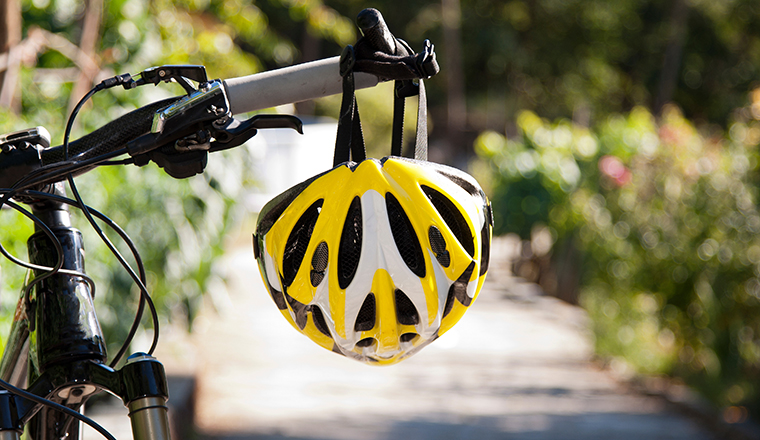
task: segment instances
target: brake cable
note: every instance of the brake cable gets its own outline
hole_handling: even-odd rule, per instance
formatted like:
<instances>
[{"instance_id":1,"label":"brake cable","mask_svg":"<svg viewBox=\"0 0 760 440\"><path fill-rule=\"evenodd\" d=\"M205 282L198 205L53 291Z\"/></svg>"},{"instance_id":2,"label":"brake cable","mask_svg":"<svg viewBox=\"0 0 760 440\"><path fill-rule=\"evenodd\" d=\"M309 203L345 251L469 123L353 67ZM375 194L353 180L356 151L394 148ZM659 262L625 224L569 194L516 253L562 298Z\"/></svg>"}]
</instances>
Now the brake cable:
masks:
<instances>
[{"instance_id":1,"label":"brake cable","mask_svg":"<svg viewBox=\"0 0 760 440\"><path fill-rule=\"evenodd\" d=\"M140 290L140 299L134 322L127 337L116 356L112 360L110 366L114 367L127 350L133 339L142 317L144 306L147 302L150 311L154 330L152 343L148 352L151 356L157 347L159 336L159 319L155 305L143 280L138 276L104 232L96 222L87 206L83 201L74 181L73 173L68 173L67 178L70 188L82 212L92 227L133 280ZM69 137L76 117L84 104L96 93L102 90L124 84L128 81L133 81L130 76L126 74L107 79L100 83L86 94L76 105L68 119L63 139L64 161L69 161Z\"/></svg>"}]
</instances>

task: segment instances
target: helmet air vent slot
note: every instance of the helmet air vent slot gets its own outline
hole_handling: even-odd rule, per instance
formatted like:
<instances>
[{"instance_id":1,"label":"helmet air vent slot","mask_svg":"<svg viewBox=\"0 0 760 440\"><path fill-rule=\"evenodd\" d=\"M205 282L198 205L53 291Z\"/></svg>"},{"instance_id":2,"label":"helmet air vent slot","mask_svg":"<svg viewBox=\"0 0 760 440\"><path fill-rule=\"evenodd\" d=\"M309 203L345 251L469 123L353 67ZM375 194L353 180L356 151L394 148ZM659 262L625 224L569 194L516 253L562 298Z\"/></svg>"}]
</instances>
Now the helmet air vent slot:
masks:
<instances>
[{"instance_id":1,"label":"helmet air vent slot","mask_svg":"<svg viewBox=\"0 0 760 440\"><path fill-rule=\"evenodd\" d=\"M300 217L293 228L286 242L283 257L283 282L285 286L290 286L294 280L305 255L313 230L319 215L320 209L323 203L323 199L319 199L310 206Z\"/></svg>"},{"instance_id":2,"label":"helmet air vent slot","mask_svg":"<svg viewBox=\"0 0 760 440\"><path fill-rule=\"evenodd\" d=\"M359 347L363 348L372 346L375 342L375 338L370 337L359 340L356 344L356 346Z\"/></svg>"},{"instance_id":3,"label":"helmet air vent slot","mask_svg":"<svg viewBox=\"0 0 760 440\"><path fill-rule=\"evenodd\" d=\"M405 325L415 325L419 323L419 314L413 303L405 293L399 289L395 289L395 299L397 318L400 324Z\"/></svg>"},{"instance_id":4,"label":"helmet air vent slot","mask_svg":"<svg viewBox=\"0 0 760 440\"><path fill-rule=\"evenodd\" d=\"M490 257L490 247L491 243L490 234L490 230L492 226L492 222L491 205L489 204L484 208L486 215L486 220L481 231L481 256L479 276L483 276L487 271L489 267Z\"/></svg>"},{"instance_id":5,"label":"helmet air vent slot","mask_svg":"<svg viewBox=\"0 0 760 440\"><path fill-rule=\"evenodd\" d=\"M312 318L315 326L319 331L329 337L332 337L329 330L322 311L320 307L315 305L311 305L310 310L312 314Z\"/></svg>"},{"instance_id":6,"label":"helmet air vent slot","mask_svg":"<svg viewBox=\"0 0 760 440\"><path fill-rule=\"evenodd\" d=\"M428 236L431 248L433 251L439 263L444 267L449 267L450 263L450 255L446 248L446 243L444 238L439 229L432 225L429 229Z\"/></svg>"},{"instance_id":7,"label":"helmet air vent slot","mask_svg":"<svg viewBox=\"0 0 760 440\"><path fill-rule=\"evenodd\" d=\"M324 278L328 262L329 253L327 243L323 241L317 245L311 261L312 269L310 275L311 284L315 287L321 283Z\"/></svg>"},{"instance_id":8,"label":"helmet air vent slot","mask_svg":"<svg viewBox=\"0 0 760 440\"><path fill-rule=\"evenodd\" d=\"M421 246L417 236L408 217L396 198L390 193L386 193L386 205L390 226L396 247L405 263L412 272L420 278L424 278L426 274L425 261Z\"/></svg>"},{"instance_id":9,"label":"helmet air vent slot","mask_svg":"<svg viewBox=\"0 0 760 440\"><path fill-rule=\"evenodd\" d=\"M414 341L419 335L417 333L409 332L410 333L405 333L401 335L399 339L401 343L406 343Z\"/></svg>"},{"instance_id":10,"label":"helmet air vent slot","mask_svg":"<svg viewBox=\"0 0 760 440\"><path fill-rule=\"evenodd\" d=\"M472 301L472 299L468 295L466 290L471 276L475 266L475 261L472 261L467 268L458 279L450 286L446 302L444 308L443 315L444 319L451 311L456 300L464 306L468 308Z\"/></svg>"},{"instance_id":11,"label":"helmet air vent slot","mask_svg":"<svg viewBox=\"0 0 760 440\"><path fill-rule=\"evenodd\" d=\"M357 195L352 201L349 207L341 236L338 254L338 280L340 289L346 289L353 279L358 266L361 253L362 241L362 219L361 200Z\"/></svg>"},{"instance_id":12,"label":"helmet air vent slot","mask_svg":"<svg viewBox=\"0 0 760 440\"><path fill-rule=\"evenodd\" d=\"M447 197L438 191L425 185L420 185L423 191L432 203L445 222L448 227L470 256L473 257L475 252L474 241L471 229L468 224L463 215L454 203Z\"/></svg>"},{"instance_id":13,"label":"helmet air vent slot","mask_svg":"<svg viewBox=\"0 0 760 440\"><path fill-rule=\"evenodd\" d=\"M369 331L375 327L376 316L375 295L371 292L365 299L360 309L353 329L358 332L363 331Z\"/></svg>"}]
</instances>

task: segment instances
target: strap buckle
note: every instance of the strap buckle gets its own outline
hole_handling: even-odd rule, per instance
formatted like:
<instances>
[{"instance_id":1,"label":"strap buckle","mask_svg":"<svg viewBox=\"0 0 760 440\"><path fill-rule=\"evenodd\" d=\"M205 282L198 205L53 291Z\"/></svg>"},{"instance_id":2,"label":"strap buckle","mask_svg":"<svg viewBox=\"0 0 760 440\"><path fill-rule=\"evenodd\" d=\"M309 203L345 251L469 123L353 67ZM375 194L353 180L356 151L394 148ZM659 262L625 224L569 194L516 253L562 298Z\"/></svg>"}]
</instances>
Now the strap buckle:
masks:
<instances>
[{"instance_id":1,"label":"strap buckle","mask_svg":"<svg viewBox=\"0 0 760 440\"><path fill-rule=\"evenodd\" d=\"M344 77L353 71L356 61L356 57L354 47L348 44L343 50L341 55L339 64L341 77Z\"/></svg>"},{"instance_id":2,"label":"strap buckle","mask_svg":"<svg viewBox=\"0 0 760 440\"><path fill-rule=\"evenodd\" d=\"M440 72L440 68L437 62L434 46L430 40L425 40L423 50L416 56L415 63L418 71L421 75L421 78L429 78Z\"/></svg>"}]
</instances>

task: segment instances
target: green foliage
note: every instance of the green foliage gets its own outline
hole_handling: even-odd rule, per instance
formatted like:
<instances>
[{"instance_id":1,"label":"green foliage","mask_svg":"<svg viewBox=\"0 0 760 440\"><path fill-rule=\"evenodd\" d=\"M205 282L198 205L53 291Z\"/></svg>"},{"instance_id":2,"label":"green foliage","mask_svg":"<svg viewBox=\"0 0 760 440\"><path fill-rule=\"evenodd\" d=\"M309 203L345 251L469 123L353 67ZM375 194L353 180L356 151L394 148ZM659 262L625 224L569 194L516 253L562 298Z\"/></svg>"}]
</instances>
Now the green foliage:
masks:
<instances>
[{"instance_id":1,"label":"green foliage","mask_svg":"<svg viewBox=\"0 0 760 440\"><path fill-rule=\"evenodd\" d=\"M703 136L675 107L669 107L658 122L642 107L627 114L611 116L592 132L569 122L550 123L524 112L518 120L522 136L511 140L493 132L482 135L476 144L480 155L491 163L493 202L498 231L526 234L536 224L546 224L560 243L573 242L583 254L580 301L593 318L597 350L604 355L624 358L640 372L681 376L719 405L743 405L760 412L760 337L760 211L757 206L760 124L745 111L736 112L746 118L733 123L725 138L719 132ZM541 193L534 216L519 213L535 203L527 201Z\"/></svg>"},{"instance_id":2,"label":"green foliage","mask_svg":"<svg viewBox=\"0 0 760 440\"><path fill-rule=\"evenodd\" d=\"M730 111L742 105L746 92L758 74L758 53L755 49L760 41L760 30L756 25L760 9L755 1L714 2L710 1L659 2L650 0L600 1L568 1L542 0L531 2L515 0L508 2L475 1L470 9L463 0L463 37L472 40L464 44L470 48L465 54L468 72L481 71L482 75L469 77L468 88L481 91L477 95L484 111L496 111L509 117L523 109L532 109L549 118L576 116L600 121L613 112L626 111L636 105L651 107L673 99L689 117L726 125ZM673 94L668 94L661 89L668 80L667 75L673 75Z\"/></svg>"},{"instance_id":3,"label":"green foliage","mask_svg":"<svg viewBox=\"0 0 760 440\"><path fill-rule=\"evenodd\" d=\"M595 136L586 129L563 120L553 124L547 123L531 112L525 111L517 118L522 136L510 140L495 132L484 132L476 142L476 149L482 157L487 157L495 173L486 177L491 187L493 204L501 208L494 211L494 233L499 234L514 232L527 240L534 224L547 221L552 209L565 203L570 193L582 184L582 167L585 176L598 151L598 142ZM555 216L560 214L553 210Z\"/></svg>"},{"instance_id":4,"label":"green foliage","mask_svg":"<svg viewBox=\"0 0 760 440\"><path fill-rule=\"evenodd\" d=\"M201 303L201 299L209 284L221 281L214 269L214 261L224 252L225 236L240 219L240 209L233 203L242 195L246 182L250 183L246 172L252 165L252 156L243 150L224 153L226 157L212 157L204 174L181 182L167 177L163 171L152 165L143 168L127 167L114 167L96 171L80 178L78 184L89 203L100 208L125 229L137 246L147 266L149 287L163 318L191 325ZM137 304L138 291L129 277L94 234L88 234L88 273L99 281L100 289L96 297L96 305L104 330L111 342L122 341ZM109 234L113 242L119 243L122 254L129 255L127 248L121 244L115 234ZM85 231L90 228L80 219L78 226Z\"/></svg>"}]
</instances>

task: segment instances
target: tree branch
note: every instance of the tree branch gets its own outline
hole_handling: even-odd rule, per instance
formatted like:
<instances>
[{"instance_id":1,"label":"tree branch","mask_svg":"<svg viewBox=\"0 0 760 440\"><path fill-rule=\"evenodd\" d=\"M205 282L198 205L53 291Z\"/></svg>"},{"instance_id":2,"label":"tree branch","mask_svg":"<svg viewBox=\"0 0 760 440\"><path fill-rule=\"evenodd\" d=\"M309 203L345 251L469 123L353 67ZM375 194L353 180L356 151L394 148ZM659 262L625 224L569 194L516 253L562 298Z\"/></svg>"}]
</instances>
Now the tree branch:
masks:
<instances>
[{"instance_id":1,"label":"tree branch","mask_svg":"<svg viewBox=\"0 0 760 440\"><path fill-rule=\"evenodd\" d=\"M90 89L100 69L96 61L96 47L99 39L103 8L103 0L87 0L84 19L82 29L82 36L80 41L78 53L79 57L92 62L92 63L83 62L78 64L82 70L82 74L75 84L70 97L69 106L69 112L73 109L76 104Z\"/></svg>"},{"instance_id":2,"label":"tree branch","mask_svg":"<svg viewBox=\"0 0 760 440\"><path fill-rule=\"evenodd\" d=\"M657 94L654 104L654 109L656 113L660 113L664 105L671 101L677 85L680 70L683 48L688 31L687 24L688 24L689 6L685 0L674 0L669 22L669 34L664 56Z\"/></svg>"},{"instance_id":3,"label":"tree branch","mask_svg":"<svg viewBox=\"0 0 760 440\"><path fill-rule=\"evenodd\" d=\"M0 71L0 107L10 108L15 113L20 113L20 100L16 98L20 90L17 88L20 66L19 55L16 49L21 40L21 10L18 0L5 0L0 3L0 53L4 53L6 56L5 64L6 68Z\"/></svg>"}]
</instances>

